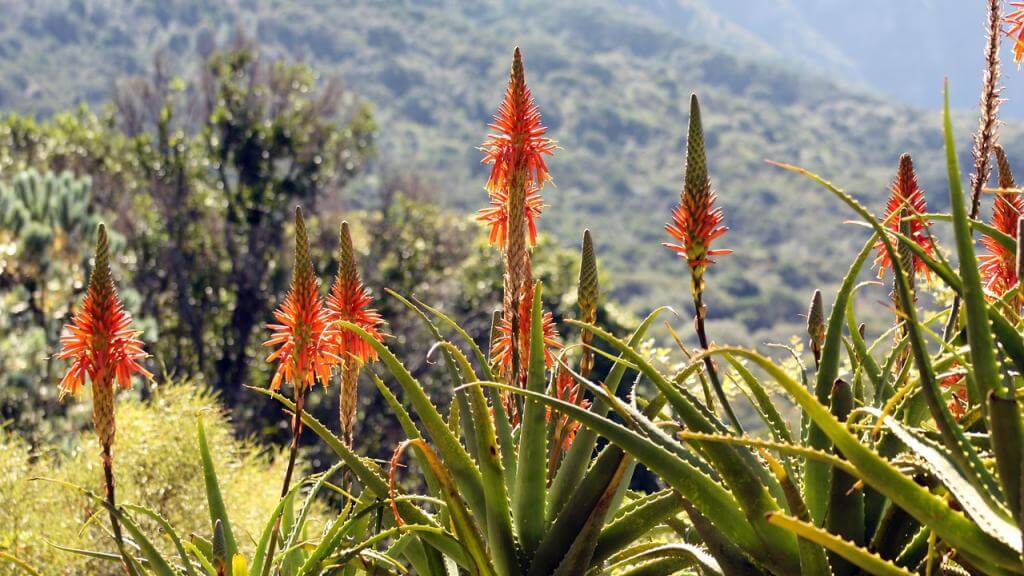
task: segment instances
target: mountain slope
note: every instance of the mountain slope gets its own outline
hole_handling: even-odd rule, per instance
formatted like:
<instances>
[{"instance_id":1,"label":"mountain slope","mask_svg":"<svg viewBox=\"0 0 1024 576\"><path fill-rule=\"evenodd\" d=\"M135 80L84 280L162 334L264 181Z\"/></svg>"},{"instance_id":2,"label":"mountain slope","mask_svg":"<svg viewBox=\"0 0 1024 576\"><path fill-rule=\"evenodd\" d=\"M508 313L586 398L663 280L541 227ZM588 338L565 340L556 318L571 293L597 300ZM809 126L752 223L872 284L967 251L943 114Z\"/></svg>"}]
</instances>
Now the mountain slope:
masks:
<instances>
[{"instance_id":1,"label":"mountain slope","mask_svg":"<svg viewBox=\"0 0 1024 576\"><path fill-rule=\"evenodd\" d=\"M736 23L694 3L685 25L636 4L610 0L514 3L437 0L429 2L314 1L305 3L237 1L206 9L196 0L179 0L155 6L46 2L34 5L6 0L0 32L0 107L45 112L70 105L77 96L96 103L106 98L112 78L144 69L154 50L166 46L181 66L195 61L197 49L241 26L255 34L268 54L305 58L325 74L338 74L373 105L381 126L381 172L416 171L434 183L447 206L466 212L485 206L484 172L477 147L487 133L486 124L501 98L513 46L523 47L529 81L552 134L562 147L550 164L558 188L548 188L541 228L574 245L586 225L593 231L603 266L611 272L615 298L637 309L668 303L683 309L688 300L685 266L659 244L668 238L661 228L679 194L689 93L698 92L702 101L712 175L731 230L720 243L737 251L709 272L709 302L714 339L755 343L797 332L812 289L832 287L867 234L862 229L842 224L852 214L807 183L762 163L769 158L801 164L839 182L879 210L901 151L913 154L934 207L946 204L938 116L877 97L765 59L748 58L715 42L765 44L755 33L740 35ZM1004 127L1004 143L1012 155L1024 154L1020 129ZM957 133L965 149L974 120L962 118ZM942 78L931 81L937 104ZM867 297L883 301L884 289Z\"/></svg>"}]
</instances>

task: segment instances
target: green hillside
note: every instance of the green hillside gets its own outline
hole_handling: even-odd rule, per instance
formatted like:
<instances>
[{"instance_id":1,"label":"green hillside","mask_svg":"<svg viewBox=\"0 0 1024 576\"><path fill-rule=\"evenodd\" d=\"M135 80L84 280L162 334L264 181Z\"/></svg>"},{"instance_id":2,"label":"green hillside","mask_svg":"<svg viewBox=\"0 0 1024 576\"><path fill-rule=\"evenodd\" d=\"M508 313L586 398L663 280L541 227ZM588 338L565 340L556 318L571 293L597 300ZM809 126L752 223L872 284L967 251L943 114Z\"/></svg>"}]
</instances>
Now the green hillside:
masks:
<instances>
[{"instance_id":1,"label":"green hillside","mask_svg":"<svg viewBox=\"0 0 1024 576\"><path fill-rule=\"evenodd\" d=\"M851 216L833 199L763 163L765 157L804 165L844 185L878 211L901 151L914 154L924 188L937 209L946 205L938 114L899 105L758 59L758 39L730 35L731 25L704 9L687 12L686 26L625 0L515 3L442 0L427 2L314 1L301 3L237 1L211 7L194 0L153 3L102 3L79 1L0 2L0 109L49 113L85 100L96 104L108 100L115 79L144 70L159 49L180 72L195 64L209 47L242 29L256 37L266 54L304 58L325 76L336 75L372 104L380 126L375 176L414 171L436 187L445 205L467 213L485 205L484 172L477 147L487 133L486 123L500 100L513 45L523 47L529 80L551 134L563 148L550 163L557 188L548 188L541 227L566 245L575 244L585 223L591 227L614 290L612 297L639 311L659 302L686 306L684 266L659 245L667 238L662 229L680 188L688 95L701 94L712 174L731 230L720 243L737 251L709 273L711 330L715 339L756 343L797 333L812 289L831 287L841 272L834 263L845 262L867 234L842 222ZM1001 141L1012 155L1024 153L1021 129L1007 125ZM965 151L975 120L961 117L957 133ZM933 79L937 104L942 77ZM373 202L373 198L352 198L354 204ZM865 298L885 299L881 289ZM740 58L735 44L750 47Z\"/></svg>"}]
</instances>

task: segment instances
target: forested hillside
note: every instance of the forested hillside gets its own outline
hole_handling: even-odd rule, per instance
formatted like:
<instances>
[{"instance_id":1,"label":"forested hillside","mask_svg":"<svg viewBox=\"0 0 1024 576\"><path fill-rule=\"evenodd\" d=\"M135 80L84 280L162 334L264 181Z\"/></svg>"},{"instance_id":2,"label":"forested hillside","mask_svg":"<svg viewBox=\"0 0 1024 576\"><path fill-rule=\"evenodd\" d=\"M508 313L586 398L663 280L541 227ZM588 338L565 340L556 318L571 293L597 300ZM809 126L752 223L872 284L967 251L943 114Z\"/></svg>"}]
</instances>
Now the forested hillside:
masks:
<instances>
[{"instance_id":1,"label":"forested hillside","mask_svg":"<svg viewBox=\"0 0 1024 576\"><path fill-rule=\"evenodd\" d=\"M678 19L664 16L675 6L609 0L517 3L440 0L429 2L318 1L301 3L238 1L209 5L194 0L136 3L51 0L35 3L0 1L0 109L48 115L84 100L96 105L109 99L117 79L146 70L159 51L179 73L195 65L212 46L242 29L256 39L265 54L303 58L324 76L339 75L350 89L371 103L379 129L379 153L362 190L376 190L369 181L413 173L431 184L446 205L465 214L486 204L478 147L500 95L513 45L523 47L530 82L552 136L562 148L550 165L557 188L548 189L541 229L574 246L584 225L591 227L616 300L638 311L660 302L686 306L684 266L659 244L667 238L662 228L679 193L689 93L701 94L712 175L731 230L723 247L743 249L712 271L711 332L716 339L755 343L796 333L813 288L830 288L842 271L835 268L867 235L862 229L840 224L848 216L836 201L762 163L765 158L800 163L842 184L878 212L902 151L914 155L928 199L937 209L946 205L938 114L888 102L884 98L781 67L758 53L765 43L709 9L677 10ZM1024 152L1021 130L1004 126L1002 141L1013 159ZM964 114L957 127L964 160L975 119ZM369 193L349 196L350 205L373 205ZM930 87L938 104L942 77L934 77Z\"/></svg>"}]
</instances>

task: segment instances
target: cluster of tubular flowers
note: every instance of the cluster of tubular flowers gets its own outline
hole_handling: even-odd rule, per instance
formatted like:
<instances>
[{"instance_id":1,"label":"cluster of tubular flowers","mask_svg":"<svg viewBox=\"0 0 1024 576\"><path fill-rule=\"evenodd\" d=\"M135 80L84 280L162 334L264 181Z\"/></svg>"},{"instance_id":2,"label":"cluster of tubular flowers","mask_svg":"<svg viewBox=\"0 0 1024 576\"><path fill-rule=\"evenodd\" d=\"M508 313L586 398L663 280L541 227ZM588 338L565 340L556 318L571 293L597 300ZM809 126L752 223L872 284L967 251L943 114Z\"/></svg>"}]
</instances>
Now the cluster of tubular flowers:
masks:
<instances>
[{"instance_id":1,"label":"cluster of tubular flowers","mask_svg":"<svg viewBox=\"0 0 1024 576\"><path fill-rule=\"evenodd\" d=\"M982 234L981 241L987 253L979 255L979 267L987 290L991 296L999 297L1018 285L1018 277L1016 267L1016 254L993 237ZM1018 220L1024 212L1024 198L1019 194L1011 192L996 192L993 206L992 217L990 223L992 227L1016 240L1018 232ZM999 172L999 186L1001 190L1017 188L1010 169L1008 161L1002 148L997 146L996 153Z\"/></svg>"},{"instance_id":2,"label":"cluster of tubular flowers","mask_svg":"<svg viewBox=\"0 0 1024 576\"><path fill-rule=\"evenodd\" d=\"M928 254L933 255L935 251L934 242L927 230L931 223L920 217L927 212L924 192L919 188L911 157L905 153L900 159L897 174L891 185L891 189L882 221L884 226L892 231L904 233ZM883 242L880 240L875 244L876 254L874 265L878 270L878 277L882 278L888 269L892 269L892 262ZM929 269L920 257L912 255L912 269L904 271L908 273L921 272L928 276Z\"/></svg>"},{"instance_id":3,"label":"cluster of tubular flowers","mask_svg":"<svg viewBox=\"0 0 1024 576\"><path fill-rule=\"evenodd\" d=\"M505 253L505 312L498 326L498 337L492 348L492 357L502 374L510 374L517 353L520 367L528 363L532 299L529 256L524 244L536 245L537 223L544 206L540 190L550 178L545 157L552 155L557 146L554 141L546 137L539 110L525 81L521 52L517 47L504 98L489 127L492 131L480 148L484 155L482 163L492 167L485 187L489 196L489 207L478 212L478 219L490 227L489 242ZM551 364L550 350L559 346L552 315L546 312L543 316L546 363Z\"/></svg>"},{"instance_id":4,"label":"cluster of tubular flowers","mask_svg":"<svg viewBox=\"0 0 1024 576\"><path fill-rule=\"evenodd\" d=\"M296 235L295 266L289 291L281 305L274 313L277 323L267 324L273 334L263 345L277 348L266 358L267 362L276 362L277 366L270 389L279 390L283 382L291 383L297 395L312 387L318 379L325 387L330 379L332 368L342 362L335 348L338 332L333 321L332 316L319 292L319 281L314 272L309 252L307 234L301 210L297 208L295 217Z\"/></svg>"},{"instance_id":5,"label":"cluster of tubular flowers","mask_svg":"<svg viewBox=\"0 0 1024 576\"><path fill-rule=\"evenodd\" d=\"M140 374L151 379L151 374L141 366L140 361L148 356L139 337L143 331L132 328L132 316L125 310L114 285L109 265L108 242L105 227L101 224L98 229L98 236L94 268L90 276L86 295L79 310L75 313L70 323L65 325L58 359L71 361L69 368L59 384L60 396L77 395L88 377L94 386L112 386L114 380L123 389L131 388L131 375Z\"/></svg>"},{"instance_id":6,"label":"cluster of tubular flowers","mask_svg":"<svg viewBox=\"0 0 1024 576\"><path fill-rule=\"evenodd\" d=\"M490 227L488 242L500 250L504 250L508 231L509 212L508 207L508 194L503 190L496 190L489 193L489 207L479 210L477 214L477 219ZM535 247L537 235L537 221L541 216L544 206L543 199L539 189L533 184L528 190L525 200L525 215L530 245Z\"/></svg>"},{"instance_id":7,"label":"cluster of tubular flowers","mask_svg":"<svg viewBox=\"0 0 1024 576\"><path fill-rule=\"evenodd\" d=\"M512 368L513 357L512 340L513 336L511 322L507 317L503 317L497 327L498 337L494 343L491 356L500 373L504 374ZM546 367L550 368L553 363L553 352L562 347L552 314L544 311L542 318L542 331L544 343L544 359ZM521 300L519 317L523 319L523 329L518 334L519 345L518 349L522 351L528 351L530 347L530 328L532 304L532 293L527 293L525 297ZM528 359L524 355L524 361Z\"/></svg>"},{"instance_id":8,"label":"cluster of tubular flowers","mask_svg":"<svg viewBox=\"0 0 1024 576\"><path fill-rule=\"evenodd\" d=\"M708 265L715 263L714 256L731 254L731 249L711 249L712 243L727 232L728 228L723 225L724 219L722 210L715 205L717 196L712 187L708 171L699 104L696 95L692 95L690 105L690 120L688 132L684 181L679 203L672 212L672 219L664 228L677 243L663 243L663 245L686 260L690 269L693 295L698 301L703 290L703 273Z\"/></svg>"},{"instance_id":9,"label":"cluster of tubular flowers","mask_svg":"<svg viewBox=\"0 0 1024 576\"><path fill-rule=\"evenodd\" d=\"M364 286L355 261L353 245L347 222L342 222L339 246L339 268L327 300L327 307L334 321L342 321L356 325L379 341L384 337L380 330L383 320L378 311L369 307L373 301L370 290ZM337 331L334 337L334 347L336 354L344 360L354 359L361 363L375 360L378 354L368 343L352 331L342 328Z\"/></svg>"},{"instance_id":10,"label":"cluster of tubular flowers","mask_svg":"<svg viewBox=\"0 0 1024 576\"><path fill-rule=\"evenodd\" d=\"M587 409L590 405L590 401L585 399L582 388L569 371L559 368L555 380L555 397L560 400ZM557 412L553 413L549 406L546 413L549 423L554 419L553 432L553 439L560 442L563 451L568 451L574 440L576 434L582 424L563 413Z\"/></svg>"}]
</instances>

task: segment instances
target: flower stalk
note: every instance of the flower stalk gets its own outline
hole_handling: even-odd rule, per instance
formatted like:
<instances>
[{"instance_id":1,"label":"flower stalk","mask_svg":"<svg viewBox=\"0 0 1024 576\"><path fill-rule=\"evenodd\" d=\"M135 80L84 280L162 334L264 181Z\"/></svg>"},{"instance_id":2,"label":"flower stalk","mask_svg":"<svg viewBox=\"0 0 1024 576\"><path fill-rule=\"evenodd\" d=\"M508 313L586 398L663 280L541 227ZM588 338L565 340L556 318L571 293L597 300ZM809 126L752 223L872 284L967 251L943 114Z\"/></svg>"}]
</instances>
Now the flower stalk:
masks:
<instances>
[{"instance_id":1,"label":"flower stalk","mask_svg":"<svg viewBox=\"0 0 1024 576\"><path fill-rule=\"evenodd\" d=\"M109 242L105 226L100 224L97 230L94 267L90 275L88 287L82 306L64 328L58 360L71 360L71 365L59 385L61 399L78 394L87 379L91 382L93 401L93 423L101 448L101 461L104 477L104 493L110 508L111 528L126 570L132 574L131 562L125 549L120 524L115 514L116 506L113 448L116 432L114 399L115 395L114 383L123 389L130 389L132 376L137 373L149 379L153 376L141 366L140 361L147 357L140 339L141 331L132 328L132 317L124 308L113 282L109 261Z\"/></svg>"},{"instance_id":2,"label":"flower stalk","mask_svg":"<svg viewBox=\"0 0 1024 576\"><path fill-rule=\"evenodd\" d=\"M707 311L703 296L705 288L704 276L708 266L715 263L713 257L732 253L727 249L711 249L711 244L729 229L723 225L723 212L715 205L716 197L708 173L704 139L698 99L694 93L690 101L690 113L683 189L680 196L680 202L673 212L673 221L665 226L666 230L679 244L664 243L666 247L687 260L690 274L690 290L695 312L694 326L701 348L706 351L710 346L705 324ZM724 392L716 366L710 355L704 355L703 362L708 376L728 418L736 430L742 434L742 426L732 409Z\"/></svg>"}]
</instances>

